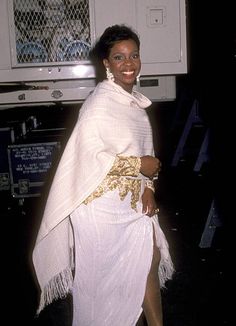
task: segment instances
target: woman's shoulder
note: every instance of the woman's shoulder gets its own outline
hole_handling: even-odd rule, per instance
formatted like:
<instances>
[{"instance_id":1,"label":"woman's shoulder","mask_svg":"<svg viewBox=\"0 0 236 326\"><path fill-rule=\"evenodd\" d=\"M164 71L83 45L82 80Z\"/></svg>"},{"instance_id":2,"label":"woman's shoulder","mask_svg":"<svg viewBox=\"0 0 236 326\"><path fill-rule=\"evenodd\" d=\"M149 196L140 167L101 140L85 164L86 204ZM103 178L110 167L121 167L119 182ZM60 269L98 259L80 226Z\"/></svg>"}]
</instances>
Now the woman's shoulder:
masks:
<instances>
[{"instance_id":1,"label":"woman's shoulder","mask_svg":"<svg viewBox=\"0 0 236 326\"><path fill-rule=\"evenodd\" d=\"M99 115L106 111L110 106L110 98L109 94L104 87L105 83L101 82L95 88L84 101L80 109L80 118L90 117L90 118L95 115L99 114Z\"/></svg>"},{"instance_id":2,"label":"woman's shoulder","mask_svg":"<svg viewBox=\"0 0 236 326\"><path fill-rule=\"evenodd\" d=\"M110 100L114 99L114 93L108 82L105 79L104 81L99 83L88 97L84 103L86 106L93 107L97 107L102 105L102 107L106 106L106 105Z\"/></svg>"}]
</instances>

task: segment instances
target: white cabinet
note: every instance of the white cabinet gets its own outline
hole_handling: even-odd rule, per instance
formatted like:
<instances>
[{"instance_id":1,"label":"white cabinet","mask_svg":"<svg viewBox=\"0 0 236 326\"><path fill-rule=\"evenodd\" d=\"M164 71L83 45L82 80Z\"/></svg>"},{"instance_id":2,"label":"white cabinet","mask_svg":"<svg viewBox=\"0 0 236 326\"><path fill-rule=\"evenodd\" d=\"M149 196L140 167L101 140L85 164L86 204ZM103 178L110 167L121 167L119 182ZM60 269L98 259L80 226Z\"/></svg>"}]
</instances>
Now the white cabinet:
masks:
<instances>
[{"instance_id":1,"label":"white cabinet","mask_svg":"<svg viewBox=\"0 0 236 326\"><path fill-rule=\"evenodd\" d=\"M145 82L138 86L155 98L164 99L173 98L175 93L175 75L187 72L186 29L186 19L185 0L126 0L120 1L112 0L0 0L0 86L4 83L24 83L36 85L40 90L44 89L42 101L56 101L51 89L56 90L58 81L62 95L60 101L65 100L62 94L66 94L66 101L70 96L70 90L73 94L72 99L74 101L75 86L71 87L70 81L79 81L79 90L78 99L83 99L94 86L95 70L89 59L89 51L95 41L109 25L124 23L134 28L140 36L142 65L141 76ZM8 101L8 94L3 96L0 92L0 104ZM32 95L29 90L29 104L34 97L38 100L39 92ZM22 103L27 103L27 92L21 99ZM11 99L15 96L17 102L18 94L14 93ZM165 87L173 87L171 91Z\"/></svg>"},{"instance_id":2,"label":"white cabinet","mask_svg":"<svg viewBox=\"0 0 236 326\"><path fill-rule=\"evenodd\" d=\"M92 29L95 33L95 37L99 36L107 26L117 23L124 23L134 27L140 36L141 42L142 72L143 75L174 75L187 72L186 28L186 9L184 0L131 0L127 1L107 0L94 1L94 20L92 23Z\"/></svg>"},{"instance_id":3,"label":"white cabinet","mask_svg":"<svg viewBox=\"0 0 236 326\"><path fill-rule=\"evenodd\" d=\"M2 50L0 56L0 82L21 82L49 80L68 80L80 78L90 78L94 77L94 70L88 60L88 56L91 45L90 14L91 5L89 0L47 0L43 1L33 0L1 0L0 5L0 45Z\"/></svg>"}]
</instances>

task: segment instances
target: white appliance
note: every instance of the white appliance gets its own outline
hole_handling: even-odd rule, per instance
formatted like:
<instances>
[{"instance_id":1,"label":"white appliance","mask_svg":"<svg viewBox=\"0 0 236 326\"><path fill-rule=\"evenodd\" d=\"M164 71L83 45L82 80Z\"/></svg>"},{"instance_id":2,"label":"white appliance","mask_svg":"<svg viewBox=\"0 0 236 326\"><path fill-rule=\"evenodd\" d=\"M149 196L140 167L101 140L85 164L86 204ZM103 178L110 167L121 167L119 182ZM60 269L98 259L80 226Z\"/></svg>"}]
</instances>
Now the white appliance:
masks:
<instances>
[{"instance_id":1,"label":"white appliance","mask_svg":"<svg viewBox=\"0 0 236 326\"><path fill-rule=\"evenodd\" d=\"M187 73L186 20L186 7L185 0L128 0L124 1L110 0L50 0L45 1L31 0L0 0L0 108L15 105L33 105L58 102L65 103L82 102L94 88L96 83L95 68L89 60L88 54L91 47L107 26L119 23L125 23L134 28L140 36L141 44L142 68L140 82L137 87L140 91L148 96L153 101L175 100L175 75Z\"/></svg>"}]
</instances>

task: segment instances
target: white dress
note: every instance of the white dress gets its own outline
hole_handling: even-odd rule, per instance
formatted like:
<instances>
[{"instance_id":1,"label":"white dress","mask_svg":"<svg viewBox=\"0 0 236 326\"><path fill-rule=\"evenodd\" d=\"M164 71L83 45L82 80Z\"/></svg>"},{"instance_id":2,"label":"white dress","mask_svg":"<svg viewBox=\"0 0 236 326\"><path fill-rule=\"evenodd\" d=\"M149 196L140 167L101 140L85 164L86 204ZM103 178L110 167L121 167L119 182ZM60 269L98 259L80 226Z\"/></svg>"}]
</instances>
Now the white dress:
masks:
<instances>
[{"instance_id":1,"label":"white dress","mask_svg":"<svg viewBox=\"0 0 236 326\"><path fill-rule=\"evenodd\" d=\"M168 247L165 237L158 224L157 216L151 218L142 213L142 205L140 201L137 205L137 212L130 207L131 197L130 193L121 201L119 197L118 189L104 194L87 205L81 205L71 214L71 218L74 231L76 252L75 253L75 275L73 287L73 326L134 326L142 311L142 305L145 292L147 278L151 264L153 252L153 230L155 230L155 237L162 256L160 271L167 271L171 275L172 265L168 251ZM167 276L160 273L159 275L162 286Z\"/></svg>"}]
</instances>

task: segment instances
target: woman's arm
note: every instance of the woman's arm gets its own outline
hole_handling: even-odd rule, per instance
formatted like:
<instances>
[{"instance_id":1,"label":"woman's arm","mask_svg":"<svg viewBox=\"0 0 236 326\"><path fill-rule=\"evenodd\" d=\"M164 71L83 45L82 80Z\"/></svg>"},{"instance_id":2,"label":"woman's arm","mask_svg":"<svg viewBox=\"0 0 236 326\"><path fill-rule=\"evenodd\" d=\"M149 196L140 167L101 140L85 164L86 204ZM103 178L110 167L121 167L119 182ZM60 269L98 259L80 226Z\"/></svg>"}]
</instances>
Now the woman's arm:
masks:
<instances>
[{"instance_id":1,"label":"woman's arm","mask_svg":"<svg viewBox=\"0 0 236 326\"><path fill-rule=\"evenodd\" d=\"M111 175L134 176L138 176L139 173L141 173L145 176L151 179L155 177L157 175L161 168L161 163L159 159L155 157L147 155L147 156L140 157L134 156L120 156L118 154L111 169L108 174Z\"/></svg>"}]
</instances>

